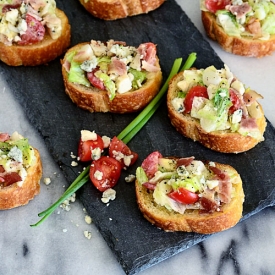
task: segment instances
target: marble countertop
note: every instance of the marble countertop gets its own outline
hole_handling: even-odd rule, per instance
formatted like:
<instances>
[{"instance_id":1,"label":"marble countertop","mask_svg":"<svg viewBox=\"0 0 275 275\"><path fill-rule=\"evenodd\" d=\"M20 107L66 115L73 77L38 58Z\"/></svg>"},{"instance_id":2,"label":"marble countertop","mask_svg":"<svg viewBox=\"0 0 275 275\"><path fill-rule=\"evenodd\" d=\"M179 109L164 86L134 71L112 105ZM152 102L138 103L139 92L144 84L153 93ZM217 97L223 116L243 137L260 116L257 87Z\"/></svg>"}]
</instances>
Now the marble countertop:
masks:
<instances>
[{"instance_id":1,"label":"marble countertop","mask_svg":"<svg viewBox=\"0 0 275 275\"><path fill-rule=\"evenodd\" d=\"M43 177L41 183L41 194L26 206L6 211L0 211L0 256L1 260L0 269L0 274L8 275L13 274L27 275L32 274L49 274L70 275L78 273L82 275L93 274L101 275L106 274L121 275L125 274L112 252L103 239L94 224L86 224L85 215L80 201L72 202L70 211L58 210L44 223L35 229L29 226L37 221L37 213L45 209L63 193L65 182L63 175L47 150L45 145L37 132L29 123L22 109L12 94L8 85L2 81L0 76L0 131L10 133L17 131L28 138L33 146L39 148L43 163ZM270 207L240 223L230 230L214 235L203 242L184 251L140 273L144 275L165 274L188 274L192 275L211 274L227 275L236 274L275 274L275 265L273 253L275 242L275 207ZM275 126L275 79L274 75L275 63L275 54L261 59L240 57L224 52L216 43L209 41L211 45L220 57L243 82L264 96L261 102L267 118ZM177 0L179 4L204 36L202 24L200 20L199 1L187 0ZM43 184L43 178L50 177L52 182L48 185ZM90 232L92 236L90 240L84 236L84 231Z\"/></svg>"}]
</instances>

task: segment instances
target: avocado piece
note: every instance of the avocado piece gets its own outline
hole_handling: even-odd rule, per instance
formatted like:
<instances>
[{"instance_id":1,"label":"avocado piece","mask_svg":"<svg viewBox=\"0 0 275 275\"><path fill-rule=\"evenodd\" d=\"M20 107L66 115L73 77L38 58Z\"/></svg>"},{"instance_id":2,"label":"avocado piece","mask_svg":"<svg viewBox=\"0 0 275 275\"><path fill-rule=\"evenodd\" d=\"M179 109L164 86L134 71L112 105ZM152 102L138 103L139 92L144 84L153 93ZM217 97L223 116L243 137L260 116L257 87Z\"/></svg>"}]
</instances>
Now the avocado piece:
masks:
<instances>
[{"instance_id":1,"label":"avocado piece","mask_svg":"<svg viewBox=\"0 0 275 275\"><path fill-rule=\"evenodd\" d=\"M175 171L176 169L176 163L175 159L163 158L159 158L158 163L158 167L159 171L164 172Z\"/></svg>"}]
</instances>

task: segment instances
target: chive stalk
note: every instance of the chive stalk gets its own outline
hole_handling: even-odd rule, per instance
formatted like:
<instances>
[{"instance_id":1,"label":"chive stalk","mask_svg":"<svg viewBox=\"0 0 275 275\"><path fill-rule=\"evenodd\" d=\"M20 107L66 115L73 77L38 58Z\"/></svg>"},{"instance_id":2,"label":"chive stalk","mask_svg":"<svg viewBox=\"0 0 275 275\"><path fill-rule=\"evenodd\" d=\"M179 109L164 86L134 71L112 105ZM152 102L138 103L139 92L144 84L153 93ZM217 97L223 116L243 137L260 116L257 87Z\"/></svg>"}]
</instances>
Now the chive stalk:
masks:
<instances>
[{"instance_id":1,"label":"chive stalk","mask_svg":"<svg viewBox=\"0 0 275 275\"><path fill-rule=\"evenodd\" d=\"M180 71L190 68L193 64L196 59L196 53L191 53L184 64L180 70L180 68L182 61L182 57L175 60L170 73L166 81L157 95L144 109L121 133L116 137L121 140L126 144L137 134L153 115L160 105L163 99L164 94L168 88L169 83L172 77ZM52 214L57 207L78 190L89 180L89 172L90 164L73 182L58 200L45 210L39 213L38 216L42 218L36 223L31 225L31 227L35 227L39 225Z\"/></svg>"}]
</instances>

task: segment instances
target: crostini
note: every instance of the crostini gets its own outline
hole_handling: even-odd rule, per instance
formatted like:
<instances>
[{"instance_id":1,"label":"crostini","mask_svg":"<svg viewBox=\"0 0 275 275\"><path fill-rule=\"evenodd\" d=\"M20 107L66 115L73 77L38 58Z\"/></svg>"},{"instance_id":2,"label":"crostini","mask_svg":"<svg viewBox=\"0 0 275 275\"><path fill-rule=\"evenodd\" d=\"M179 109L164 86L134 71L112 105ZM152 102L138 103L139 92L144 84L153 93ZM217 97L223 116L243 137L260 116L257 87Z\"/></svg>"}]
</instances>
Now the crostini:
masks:
<instances>
[{"instance_id":1,"label":"crostini","mask_svg":"<svg viewBox=\"0 0 275 275\"><path fill-rule=\"evenodd\" d=\"M20 0L3 0L0 4L0 60L11 66L35 66L47 63L53 60L65 52L70 45L71 33L71 28L67 17L64 12L58 9L54 0L30 0L26 1Z\"/></svg>"},{"instance_id":2,"label":"crostini","mask_svg":"<svg viewBox=\"0 0 275 275\"><path fill-rule=\"evenodd\" d=\"M25 205L37 195L40 191L40 181L42 174L42 166L39 151L31 146L26 138L23 137L16 132L14 132L11 136L6 133L0 133L0 210L9 209Z\"/></svg>"},{"instance_id":3,"label":"crostini","mask_svg":"<svg viewBox=\"0 0 275 275\"><path fill-rule=\"evenodd\" d=\"M147 13L156 9L161 6L164 2L164 0L136 0L132 1L116 0L79 0L83 6L89 13L98 18L106 20L114 20L136 15L141 14Z\"/></svg>"},{"instance_id":4,"label":"crostini","mask_svg":"<svg viewBox=\"0 0 275 275\"><path fill-rule=\"evenodd\" d=\"M172 158L163 157L157 150L148 156L137 169L136 174L136 180L135 184L138 207L148 221L154 225L166 231L176 231L193 232L205 234L210 234L222 231L230 228L234 226L238 223L242 216L244 197L241 177L233 167L229 165L209 161L203 162L192 157L182 158L170 157Z\"/></svg>"},{"instance_id":5,"label":"crostini","mask_svg":"<svg viewBox=\"0 0 275 275\"><path fill-rule=\"evenodd\" d=\"M246 88L242 82L235 77L226 64L223 69L217 69L213 66L210 66L205 69L196 69L186 70L177 74L170 80L167 96L168 115L172 124L176 129L180 133L186 137L199 142L212 150L224 153L238 153L246 151L254 147L260 142L264 140L264 134L266 126L266 121L262 107L257 100L262 98L262 96L250 88Z\"/></svg>"},{"instance_id":6,"label":"crostini","mask_svg":"<svg viewBox=\"0 0 275 275\"><path fill-rule=\"evenodd\" d=\"M142 43L138 48L131 46L127 46L125 42L110 40L105 43L99 41L91 40L91 42L81 43L69 49L61 61L62 65L62 73L65 87L65 91L76 105L91 112L100 112L127 113L139 111L147 105L158 92L162 81L162 74L158 58L156 54L156 45L152 43Z\"/></svg>"},{"instance_id":7,"label":"crostini","mask_svg":"<svg viewBox=\"0 0 275 275\"><path fill-rule=\"evenodd\" d=\"M259 58L264 56L271 55L275 50L275 4L270 0L262 0L258 1L244 0L237 1L231 0L213 1L215 0L201 0L201 10L202 22L207 35L213 40L218 42L225 51L238 55L250 57L255 57Z\"/></svg>"}]
</instances>

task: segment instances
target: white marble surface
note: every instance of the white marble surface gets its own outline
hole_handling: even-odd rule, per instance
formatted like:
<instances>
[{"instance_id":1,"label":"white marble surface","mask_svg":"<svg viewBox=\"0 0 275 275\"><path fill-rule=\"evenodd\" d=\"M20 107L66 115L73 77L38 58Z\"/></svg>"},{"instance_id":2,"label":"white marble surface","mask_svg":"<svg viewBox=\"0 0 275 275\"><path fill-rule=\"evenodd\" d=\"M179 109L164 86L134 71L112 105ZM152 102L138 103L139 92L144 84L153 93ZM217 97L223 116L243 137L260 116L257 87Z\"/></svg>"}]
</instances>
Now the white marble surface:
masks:
<instances>
[{"instance_id":1,"label":"white marble surface","mask_svg":"<svg viewBox=\"0 0 275 275\"><path fill-rule=\"evenodd\" d=\"M26 206L6 211L0 211L0 274L10 275L15 274L25 275L34 274L52 274L65 275L79 274L83 275L94 274L101 275L106 274L123 275L124 272L94 225L85 224L81 202L77 201L73 204L71 211L67 212L60 209L60 213L56 212L43 224L36 228L31 228L30 224L37 222L37 213L46 208L63 193L65 180L57 166L46 149L41 138L28 122L22 109L13 97L7 85L0 78L0 131L9 132L18 131L29 138L30 142L40 150L44 167L43 177L50 177L52 181L49 187L41 183L41 194ZM140 273L141 275L172 274L200 275L204 274L235 275L261 274L268 275L275 274L275 263L273 254L275 242L275 208L268 208L231 229L213 236L202 243L191 248L163 262ZM220 57L243 82L264 95L262 103L267 118L275 125L275 74L275 55L259 59L236 56L226 53L214 43L209 41ZM200 31L204 34L200 18L199 1L189 0L178 0L178 2ZM90 231L93 237L89 240L84 237L84 230Z\"/></svg>"}]
</instances>

